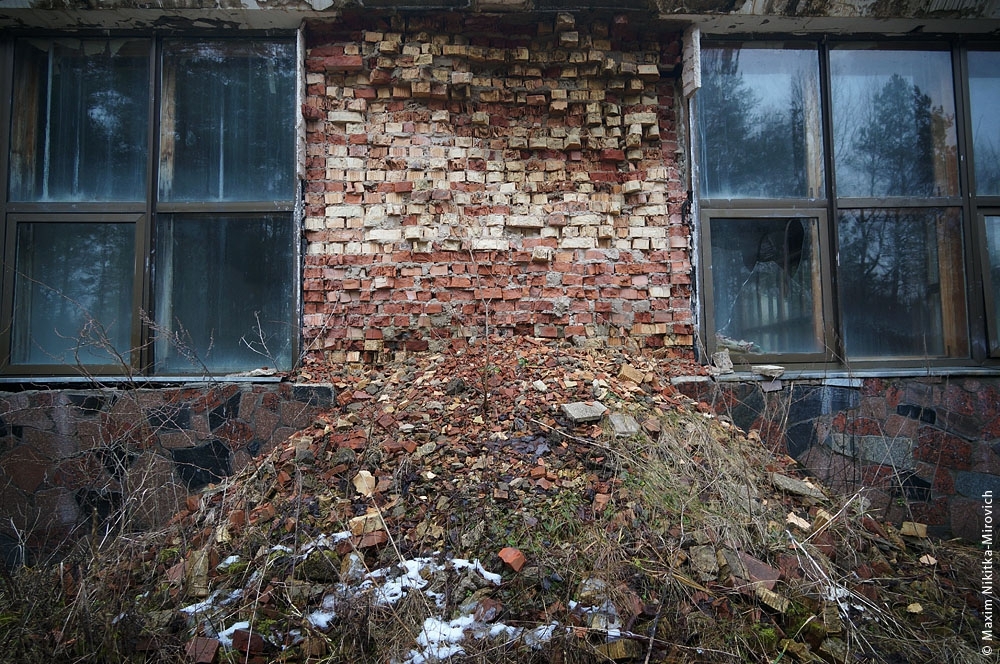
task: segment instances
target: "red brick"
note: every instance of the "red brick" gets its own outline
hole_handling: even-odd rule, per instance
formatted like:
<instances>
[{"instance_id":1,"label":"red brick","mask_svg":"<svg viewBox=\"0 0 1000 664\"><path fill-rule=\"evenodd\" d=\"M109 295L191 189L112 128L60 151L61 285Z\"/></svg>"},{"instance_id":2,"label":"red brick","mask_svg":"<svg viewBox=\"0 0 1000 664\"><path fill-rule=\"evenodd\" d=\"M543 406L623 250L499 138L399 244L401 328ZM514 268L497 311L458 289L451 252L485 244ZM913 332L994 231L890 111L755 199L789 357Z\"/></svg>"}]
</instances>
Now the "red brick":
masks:
<instances>
[{"instance_id":1,"label":"red brick","mask_svg":"<svg viewBox=\"0 0 1000 664\"><path fill-rule=\"evenodd\" d=\"M361 55L332 55L327 57L322 58L322 68L329 72L345 72L358 71L363 68L363 60Z\"/></svg>"}]
</instances>

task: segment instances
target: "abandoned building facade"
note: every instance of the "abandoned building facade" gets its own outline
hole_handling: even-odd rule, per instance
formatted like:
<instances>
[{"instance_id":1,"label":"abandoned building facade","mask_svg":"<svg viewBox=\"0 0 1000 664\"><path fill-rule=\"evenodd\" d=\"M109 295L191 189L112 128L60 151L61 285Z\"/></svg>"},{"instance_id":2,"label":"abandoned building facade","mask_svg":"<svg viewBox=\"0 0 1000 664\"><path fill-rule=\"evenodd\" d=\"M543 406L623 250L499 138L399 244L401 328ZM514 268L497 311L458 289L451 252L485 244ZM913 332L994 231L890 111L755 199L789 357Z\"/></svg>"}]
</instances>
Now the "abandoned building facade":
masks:
<instances>
[{"instance_id":1,"label":"abandoned building facade","mask_svg":"<svg viewBox=\"0 0 1000 664\"><path fill-rule=\"evenodd\" d=\"M152 523L168 514L186 488L228 473L301 426L335 397L331 387L279 380L306 357L337 363L375 362L395 353L429 351L484 330L593 344L627 345L662 359L695 359L711 367L710 375L677 381L676 389L708 402L837 488L872 487L884 507L939 532L978 539L983 492L1000 490L1000 28L1000 5L992 0L942 0L821 2L680 0L406 0L266 2L43 2L0 0L0 165L4 265L0 287L0 531L13 542L29 533L59 534L139 490L155 494L137 518ZM771 378L759 365L780 365L785 373Z\"/></svg>"}]
</instances>

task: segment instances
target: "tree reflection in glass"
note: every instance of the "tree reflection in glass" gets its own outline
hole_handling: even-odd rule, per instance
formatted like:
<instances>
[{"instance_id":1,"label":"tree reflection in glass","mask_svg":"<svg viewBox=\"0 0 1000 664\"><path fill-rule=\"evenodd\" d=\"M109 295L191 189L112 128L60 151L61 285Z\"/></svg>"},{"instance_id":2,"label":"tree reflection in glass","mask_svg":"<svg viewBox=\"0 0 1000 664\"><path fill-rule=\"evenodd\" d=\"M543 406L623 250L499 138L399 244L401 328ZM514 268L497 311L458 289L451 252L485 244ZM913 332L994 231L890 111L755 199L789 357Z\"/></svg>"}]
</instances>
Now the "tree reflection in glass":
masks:
<instances>
[{"instance_id":1,"label":"tree reflection in glass","mask_svg":"<svg viewBox=\"0 0 1000 664\"><path fill-rule=\"evenodd\" d=\"M816 50L742 45L704 48L702 59L702 87L698 93L698 140L701 168L701 194L710 198L818 198L823 196L822 152L819 113L818 59Z\"/></svg>"},{"instance_id":2,"label":"tree reflection in glass","mask_svg":"<svg viewBox=\"0 0 1000 664\"><path fill-rule=\"evenodd\" d=\"M224 373L265 366L286 370L291 367L291 337L289 330L293 316L294 232L286 214L262 215L175 214L159 216L156 233L158 251L154 282L157 301L155 346L158 372L187 372L204 369Z\"/></svg>"},{"instance_id":3,"label":"tree reflection in glass","mask_svg":"<svg viewBox=\"0 0 1000 664\"><path fill-rule=\"evenodd\" d=\"M963 263L960 215L956 209L936 208L893 208L895 209L841 210L837 228L840 258L838 283L843 319L844 347L849 358L884 356L924 357L957 356L966 354Z\"/></svg>"},{"instance_id":4,"label":"tree reflection in glass","mask_svg":"<svg viewBox=\"0 0 1000 664\"><path fill-rule=\"evenodd\" d=\"M71 39L49 40L23 39L15 44L16 63L10 157L10 198L16 201L138 201L145 196L147 151L149 42L145 40Z\"/></svg>"},{"instance_id":5,"label":"tree reflection in glass","mask_svg":"<svg viewBox=\"0 0 1000 664\"><path fill-rule=\"evenodd\" d=\"M737 352L752 353L816 353L823 349L823 325L817 260L817 219L794 218L713 218L710 226L712 259L711 276L714 299L713 312L717 344Z\"/></svg>"},{"instance_id":6,"label":"tree reflection in glass","mask_svg":"<svg viewBox=\"0 0 1000 664\"><path fill-rule=\"evenodd\" d=\"M199 42L180 40L166 42L163 54L159 191L162 199L172 201L246 201L291 200L294 195L294 121L295 47L293 42L248 39L237 41Z\"/></svg>"},{"instance_id":7,"label":"tree reflection in glass","mask_svg":"<svg viewBox=\"0 0 1000 664\"><path fill-rule=\"evenodd\" d=\"M1000 52L973 52L968 54L971 116L971 127L974 155L976 194L982 196L987 195L1000 196L1000 111Z\"/></svg>"},{"instance_id":8,"label":"tree reflection in glass","mask_svg":"<svg viewBox=\"0 0 1000 664\"><path fill-rule=\"evenodd\" d=\"M992 319L991 324L992 344L994 351L1000 348L1000 216L985 216L988 257L989 261L988 268L988 277L990 281L992 294Z\"/></svg>"},{"instance_id":9,"label":"tree reflection in glass","mask_svg":"<svg viewBox=\"0 0 1000 664\"><path fill-rule=\"evenodd\" d=\"M958 189L955 117L950 54L944 51L911 51L844 48L833 50L830 55L833 98L834 151L838 197L920 197L957 195Z\"/></svg>"},{"instance_id":10,"label":"tree reflection in glass","mask_svg":"<svg viewBox=\"0 0 1000 664\"><path fill-rule=\"evenodd\" d=\"M23 322L12 329L12 364L108 365L122 366L130 361L130 334L132 323L132 289L135 258L135 225L130 223L18 223L14 301L15 319Z\"/></svg>"}]
</instances>

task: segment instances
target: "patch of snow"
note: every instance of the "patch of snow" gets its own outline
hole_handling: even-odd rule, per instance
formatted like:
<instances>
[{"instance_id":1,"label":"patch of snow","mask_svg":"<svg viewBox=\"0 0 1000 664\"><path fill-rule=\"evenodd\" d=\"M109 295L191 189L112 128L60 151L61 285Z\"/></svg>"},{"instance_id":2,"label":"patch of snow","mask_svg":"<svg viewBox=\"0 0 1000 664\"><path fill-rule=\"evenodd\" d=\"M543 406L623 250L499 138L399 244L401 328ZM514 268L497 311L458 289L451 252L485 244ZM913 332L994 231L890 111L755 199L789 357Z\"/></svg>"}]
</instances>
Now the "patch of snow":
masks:
<instances>
[{"instance_id":1,"label":"patch of snow","mask_svg":"<svg viewBox=\"0 0 1000 664\"><path fill-rule=\"evenodd\" d=\"M428 577L440 568L432 563L427 557L403 561L399 564L403 570L403 574L393 579L388 580L380 587L376 588L374 595L375 602L382 605L393 605L401 599L410 588L420 590L428 585L428 579L422 575L421 570L428 568ZM388 575L385 570L377 570L368 576L375 578Z\"/></svg>"},{"instance_id":2,"label":"patch of snow","mask_svg":"<svg viewBox=\"0 0 1000 664\"><path fill-rule=\"evenodd\" d=\"M304 545L302 549L306 554L314 549L319 548L325 548L330 549L335 548L336 544L352 536L349 531L342 531L331 534L322 534L310 542Z\"/></svg>"},{"instance_id":3,"label":"patch of snow","mask_svg":"<svg viewBox=\"0 0 1000 664\"><path fill-rule=\"evenodd\" d=\"M324 597L320 607L305 617L306 619L318 629L322 631L326 631L336 617L336 605L340 598L348 594L348 588L342 584L337 584L333 593L329 593Z\"/></svg>"},{"instance_id":4,"label":"patch of snow","mask_svg":"<svg viewBox=\"0 0 1000 664\"><path fill-rule=\"evenodd\" d=\"M241 629L246 630L250 628L250 623L247 621L240 621L235 623L225 630L217 634L217 638L221 645L226 648L232 648L233 642L233 635L236 630Z\"/></svg>"},{"instance_id":5,"label":"patch of snow","mask_svg":"<svg viewBox=\"0 0 1000 664\"><path fill-rule=\"evenodd\" d=\"M556 629L560 625L556 620L546 625L539 626L534 629L529 631L524 634L524 643L534 649L540 649L546 643L552 639Z\"/></svg>"},{"instance_id":6,"label":"patch of snow","mask_svg":"<svg viewBox=\"0 0 1000 664\"><path fill-rule=\"evenodd\" d=\"M243 594L243 589L236 589L229 591L223 589L219 589L214 591L203 601L181 608L181 612L193 615L206 612L212 609L228 605L241 598Z\"/></svg>"},{"instance_id":7,"label":"patch of snow","mask_svg":"<svg viewBox=\"0 0 1000 664\"><path fill-rule=\"evenodd\" d=\"M472 626L475 621L473 617L468 615L459 617L447 622L434 617L430 617L424 620L422 630L416 638L418 649L411 650L407 662L411 664L423 664L433 662L438 662L452 656L464 653L464 649L460 644L465 637L465 630Z\"/></svg>"},{"instance_id":8,"label":"patch of snow","mask_svg":"<svg viewBox=\"0 0 1000 664\"><path fill-rule=\"evenodd\" d=\"M490 638L496 638L505 634L512 639L519 637L523 629L509 626L502 623L496 623L491 626L488 633Z\"/></svg>"},{"instance_id":9,"label":"patch of snow","mask_svg":"<svg viewBox=\"0 0 1000 664\"><path fill-rule=\"evenodd\" d=\"M240 557L237 555L230 555L218 564L216 569L221 571L226 569L232 565L240 561Z\"/></svg>"},{"instance_id":10,"label":"patch of snow","mask_svg":"<svg viewBox=\"0 0 1000 664\"><path fill-rule=\"evenodd\" d=\"M307 621L322 632L328 630L336 615L335 611L329 610L329 611L320 609L312 612L306 616Z\"/></svg>"},{"instance_id":11,"label":"patch of snow","mask_svg":"<svg viewBox=\"0 0 1000 664\"><path fill-rule=\"evenodd\" d=\"M477 572L487 581L497 586L501 585L502 577L498 574L492 573L486 570L482 565L479 559L471 561L457 558L450 561L456 569L470 568Z\"/></svg>"}]
</instances>

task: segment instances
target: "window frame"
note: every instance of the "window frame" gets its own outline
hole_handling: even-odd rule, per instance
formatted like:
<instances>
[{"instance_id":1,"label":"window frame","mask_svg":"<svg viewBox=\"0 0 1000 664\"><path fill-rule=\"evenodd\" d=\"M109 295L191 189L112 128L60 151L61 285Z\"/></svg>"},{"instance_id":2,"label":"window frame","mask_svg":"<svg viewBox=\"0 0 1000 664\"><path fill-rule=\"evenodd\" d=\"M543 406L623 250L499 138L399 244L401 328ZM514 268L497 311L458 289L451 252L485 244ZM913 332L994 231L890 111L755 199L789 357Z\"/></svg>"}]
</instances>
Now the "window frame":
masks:
<instances>
[{"instance_id":1,"label":"window frame","mask_svg":"<svg viewBox=\"0 0 1000 664\"><path fill-rule=\"evenodd\" d=\"M292 366L300 351L301 279L301 212L300 125L297 111L302 93L302 39L297 31L247 30L236 35L214 31L179 33L162 31L140 32L77 31L72 33L14 31L0 39L0 88L7 101L0 109L0 209L3 227L0 251L5 259L0 297L0 378L71 378L75 376L165 380L225 377L194 367L188 372L155 373L154 325L148 320L154 313L155 227L157 215L184 213L224 215L235 214L287 214L291 237L296 239L292 251L293 272L288 277L294 300L288 324ZM16 40L24 38L45 39L132 39L149 41L148 100L144 199L136 202L11 202L9 195L12 107L15 63L14 55ZM295 143L290 149L292 161L287 166L293 184L286 200L163 202L159 200L159 168L161 137L162 61L165 43L181 41L221 43L248 39L288 42L294 60L291 98L287 100L294 125L289 135ZM136 220L136 241L132 295L129 364L12 364L14 280L17 224L26 222L116 221L130 216Z\"/></svg>"},{"instance_id":2,"label":"window frame","mask_svg":"<svg viewBox=\"0 0 1000 664\"><path fill-rule=\"evenodd\" d=\"M712 313L714 296L712 292L709 220L738 211L743 215L752 210L764 216L788 217L811 207L826 211L825 244L830 252L820 257L824 299L832 301L832 318L828 321L831 356L820 361L793 353L752 354L735 352L733 359L737 365L752 363L777 363L801 370L865 370L921 368L1000 367L1000 329L988 329L988 296L999 284L991 284L983 272L987 263L985 241L984 210L1000 211L1000 196L985 198L974 196L972 138L968 129L970 118L968 69L965 55L972 50L1000 50L995 44L941 36L922 41L911 38L868 34L850 38L820 35L800 36L772 36L767 41L808 44L818 47L824 175L827 197L818 199L715 199L700 196L699 166L693 169L693 189L697 198L698 274L702 290L699 321L707 357L718 350ZM909 357L847 358L844 349L843 329L844 313L838 290L839 251L837 221L841 211L859 208L875 210L891 208L946 208L956 210L961 216L965 319L968 353L963 357ZM875 44L903 50L918 50L931 45L950 54L957 157L957 195L924 197L903 196L842 198L838 196L834 152L831 52L834 48L859 44ZM700 47L732 46L761 41L760 35L719 35L703 35ZM700 102L696 94L691 107L695 118L691 127L697 127ZM691 154L700 154L696 146Z\"/></svg>"},{"instance_id":3,"label":"window frame","mask_svg":"<svg viewBox=\"0 0 1000 664\"><path fill-rule=\"evenodd\" d=\"M1000 366L1000 322L997 318L1000 313L994 311L995 289L1000 289L1000 283L993 283L989 273L989 259L985 217L1000 215L1000 194L990 195L980 195L976 188L976 175L975 170L976 158L971 128L972 120L971 88L968 75L968 53L972 51L985 51L1000 53L1000 47L994 42L971 40L962 44L956 66L967 74L962 77L959 97L964 112L959 113L959 126L965 141L964 145L966 158L961 160L961 173L965 178L969 192L967 204L969 217L975 223L971 233L974 240L974 282L982 292L982 314L977 320L981 334L973 340L973 345L979 353L994 361L993 365Z\"/></svg>"},{"instance_id":4,"label":"window frame","mask_svg":"<svg viewBox=\"0 0 1000 664\"><path fill-rule=\"evenodd\" d=\"M829 235L827 210L805 201L800 201L788 208L772 208L762 202L755 206L742 201L739 206L722 205L716 208L700 210L702 217L700 246L703 262L710 266L712 249L711 228L712 220L794 218L816 220L819 259L829 250ZM826 339L835 332L832 326L834 301L831 289L827 286L830 282L830 266L828 261L818 260L820 291L817 295L820 309L821 323ZM785 362L806 366L821 366L833 360L833 355L828 345L824 345L824 351L812 353L787 353L781 355ZM704 311L706 330L715 330L715 293L709 282L711 278L706 276ZM750 360L777 357L773 354L735 353L738 357ZM710 353L719 350L713 333Z\"/></svg>"}]
</instances>

